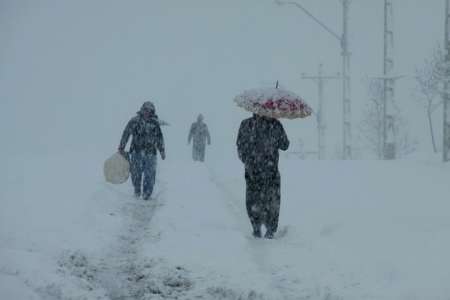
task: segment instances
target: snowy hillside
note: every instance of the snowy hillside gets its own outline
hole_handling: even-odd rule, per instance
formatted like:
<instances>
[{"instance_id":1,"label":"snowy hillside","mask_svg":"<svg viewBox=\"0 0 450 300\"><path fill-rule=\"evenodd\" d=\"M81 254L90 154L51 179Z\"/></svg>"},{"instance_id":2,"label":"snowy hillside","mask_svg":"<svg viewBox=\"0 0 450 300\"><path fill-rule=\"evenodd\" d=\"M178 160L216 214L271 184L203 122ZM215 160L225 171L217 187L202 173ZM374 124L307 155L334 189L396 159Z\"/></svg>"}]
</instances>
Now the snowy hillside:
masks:
<instances>
[{"instance_id":1,"label":"snowy hillside","mask_svg":"<svg viewBox=\"0 0 450 300\"><path fill-rule=\"evenodd\" d=\"M2 207L0 219L0 299L318 299L445 299L450 295L448 262L450 223L448 216L450 205L445 197L450 188L444 177L450 175L450 169L434 164L403 162L388 163L362 162L319 162L282 159L282 204L280 226L285 235L274 240L256 240L250 236L250 227L244 208L244 184L239 163L230 160L203 165L180 159L161 163L155 199L148 202L133 199L130 185L110 186L103 182L97 162L102 158L92 153L79 158L83 165L70 163L69 157L27 157L27 167L19 161L9 161L15 166L2 181Z\"/></svg>"}]
</instances>

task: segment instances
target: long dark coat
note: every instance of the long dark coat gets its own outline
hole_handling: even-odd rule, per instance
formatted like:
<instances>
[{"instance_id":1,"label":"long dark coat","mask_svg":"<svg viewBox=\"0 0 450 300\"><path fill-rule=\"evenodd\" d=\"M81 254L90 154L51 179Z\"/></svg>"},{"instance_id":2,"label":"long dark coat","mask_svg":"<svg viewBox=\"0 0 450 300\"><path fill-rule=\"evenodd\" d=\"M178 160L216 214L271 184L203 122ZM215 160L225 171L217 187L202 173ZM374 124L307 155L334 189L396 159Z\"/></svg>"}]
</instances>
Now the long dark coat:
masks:
<instances>
[{"instance_id":1,"label":"long dark coat","mask_svg":"<svg viewBox=\"0 0 450 300\"><path fill-rule=\"evenodd\" d=\"M255 232L259 232L261 225L264 224L270 235L277 231L280 203L280 176L278 168L279 154L279 150L287 150L289 146L289 141L282 125L278 120L270 118L254 115L254 116L241 122L237 140L237 147L239 158L245 164L246 194L246 201L247 211L252 225Z\"/></svg>"},{"instance_id":2,"label":"long dark coat","mask_svg":"<svg viewBox=\"0 0 450 300\"><path fill-rule=\"evenodd\" d=\"M188 143L193 142L193 150L192 155L194 161L204 161L205 153L206 143L211 144L211 139L207 125L201 121L197 121L192 124L189 133L188 139Z\"/></svg>"}]
</instances>

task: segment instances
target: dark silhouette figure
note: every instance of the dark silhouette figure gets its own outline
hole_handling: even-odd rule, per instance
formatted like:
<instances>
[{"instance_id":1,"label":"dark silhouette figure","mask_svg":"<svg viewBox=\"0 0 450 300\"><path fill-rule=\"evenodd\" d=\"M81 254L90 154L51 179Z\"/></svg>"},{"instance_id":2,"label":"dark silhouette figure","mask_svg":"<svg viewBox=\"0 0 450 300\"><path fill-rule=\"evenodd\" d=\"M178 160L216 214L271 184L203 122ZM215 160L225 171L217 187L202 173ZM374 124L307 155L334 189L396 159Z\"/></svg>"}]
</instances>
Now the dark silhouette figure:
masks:
<instances>
[{"instance_id":1,"label":"dark silhouette figure","mask_svg":"<svg viewBox=\"0 0 450 300\"><path fill-rule=\"evenodd\" d=\"M197 121L192 124L190 130L188 138L188 145L192 140L193 142L192 156L194 161L199 161L204 162L205 158L205 152L206 144L211 145L211 140L207 125L203 122L204 118L202 114L200 114L197 119Z\"/></svg>"},{"instance_id":2,"label":"dark silhouette figure","mask_svg":"<svg viewBox=\"0 0 450 300\"><path fill-rule=\"evenodd\" d=\"M272 238L277 230L280 207L280 174L278 168L279 154L279 150L287 150L289 146L289 141L282 125L278 120L254 114L252 117L242 121L239 131L237 141L237 148L239 157L245 166L246 194L246 206L248 214L253 230L254 237L261 237L261 227L263 224L266 228L265 238Z\"/></svg>"}]
</instances>

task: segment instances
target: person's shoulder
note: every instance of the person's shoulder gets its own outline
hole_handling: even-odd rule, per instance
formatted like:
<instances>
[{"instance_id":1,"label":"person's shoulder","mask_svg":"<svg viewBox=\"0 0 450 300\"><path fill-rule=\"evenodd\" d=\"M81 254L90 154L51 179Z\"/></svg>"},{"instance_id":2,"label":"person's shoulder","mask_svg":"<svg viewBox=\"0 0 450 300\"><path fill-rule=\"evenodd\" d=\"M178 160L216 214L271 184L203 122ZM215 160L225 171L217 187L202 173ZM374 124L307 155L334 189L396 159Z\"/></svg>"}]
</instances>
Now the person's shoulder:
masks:
<instances>
[{"instance_id":1,"label":"person's shoulder","mask_svg":"<svg viewBox=\"0 0 450 300\"><path fill-rule=\"evenodd\" d=\"M153 125L159 127L160 127L160 122L158 118L156 117L154 117L150 119L149 122Z\"/></svg>"},{"instance_id":2,"label":"person's shoulder","mask_svg":"<svg viewBox=\"0 0 450 300\"><path fill-rule=\"evenodd\" d=\"M258 119L253 116L245 119L241 122L241 126L245 127L246 128L250 128L254 126L258 123Z\"/></svg>"},{"instance_id":3,"label":"person's shoulder","mask_svg":"<svg viewBox=\"0 0 450 300\"><path fill-rule=\"evenodd\" d=\"M272 121L273 125L274 124L276 125L274 126L283 127L282 122L277 119L273 118Z\"/></svg>"},{"instance_id":4,"label":"person's shoulder","mask_svg":"<svg viewBox=\"0 0 450 300\"><path fill-rule=\"evenodd\" d=\"M247 118L241 121L241 124L248 124L252 122L253 122L254 118L252 117L248 117L250 118Z\"/></svg>"},{"instance_id":5,"label":"person's shoulder","mask_svg":"<svg viewBox=\"0 0 450 300\"><path fill-rule=\"evenodd\" d=\"M137 115L133 117L128 121L128 122L129 125L133 125L138 123L139 121L139 116Z\"/></svg>"}]
</instances>

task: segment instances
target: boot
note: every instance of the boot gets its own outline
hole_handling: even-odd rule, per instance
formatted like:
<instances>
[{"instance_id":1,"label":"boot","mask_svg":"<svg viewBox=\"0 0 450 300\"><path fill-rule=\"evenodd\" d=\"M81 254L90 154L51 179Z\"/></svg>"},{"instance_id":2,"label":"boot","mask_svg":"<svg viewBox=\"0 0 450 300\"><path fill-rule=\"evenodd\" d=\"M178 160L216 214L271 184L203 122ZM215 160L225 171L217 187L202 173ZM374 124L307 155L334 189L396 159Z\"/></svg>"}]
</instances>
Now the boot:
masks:
<instances>
[{"instance_id":1,"label":"boot","mask_svg":"<svg viewBox=\"0 0 450 300\"><path fill-rule=\"evenodd\" d=\"M261 230L260 228L254 228L253 231L253 236L256 238L260 238L262 237Z\"/></svg>"},{"instance_id":2,"label":"boot","mask_svg":"<svg viewBox=\"0 0 450 300\"><path fill-rule=\"evenodd\" d=\"M270 230L267 230L265 234L264 238L269 239L273 239L274 237L274 232Z\"/></svg>"}]
</instances>

